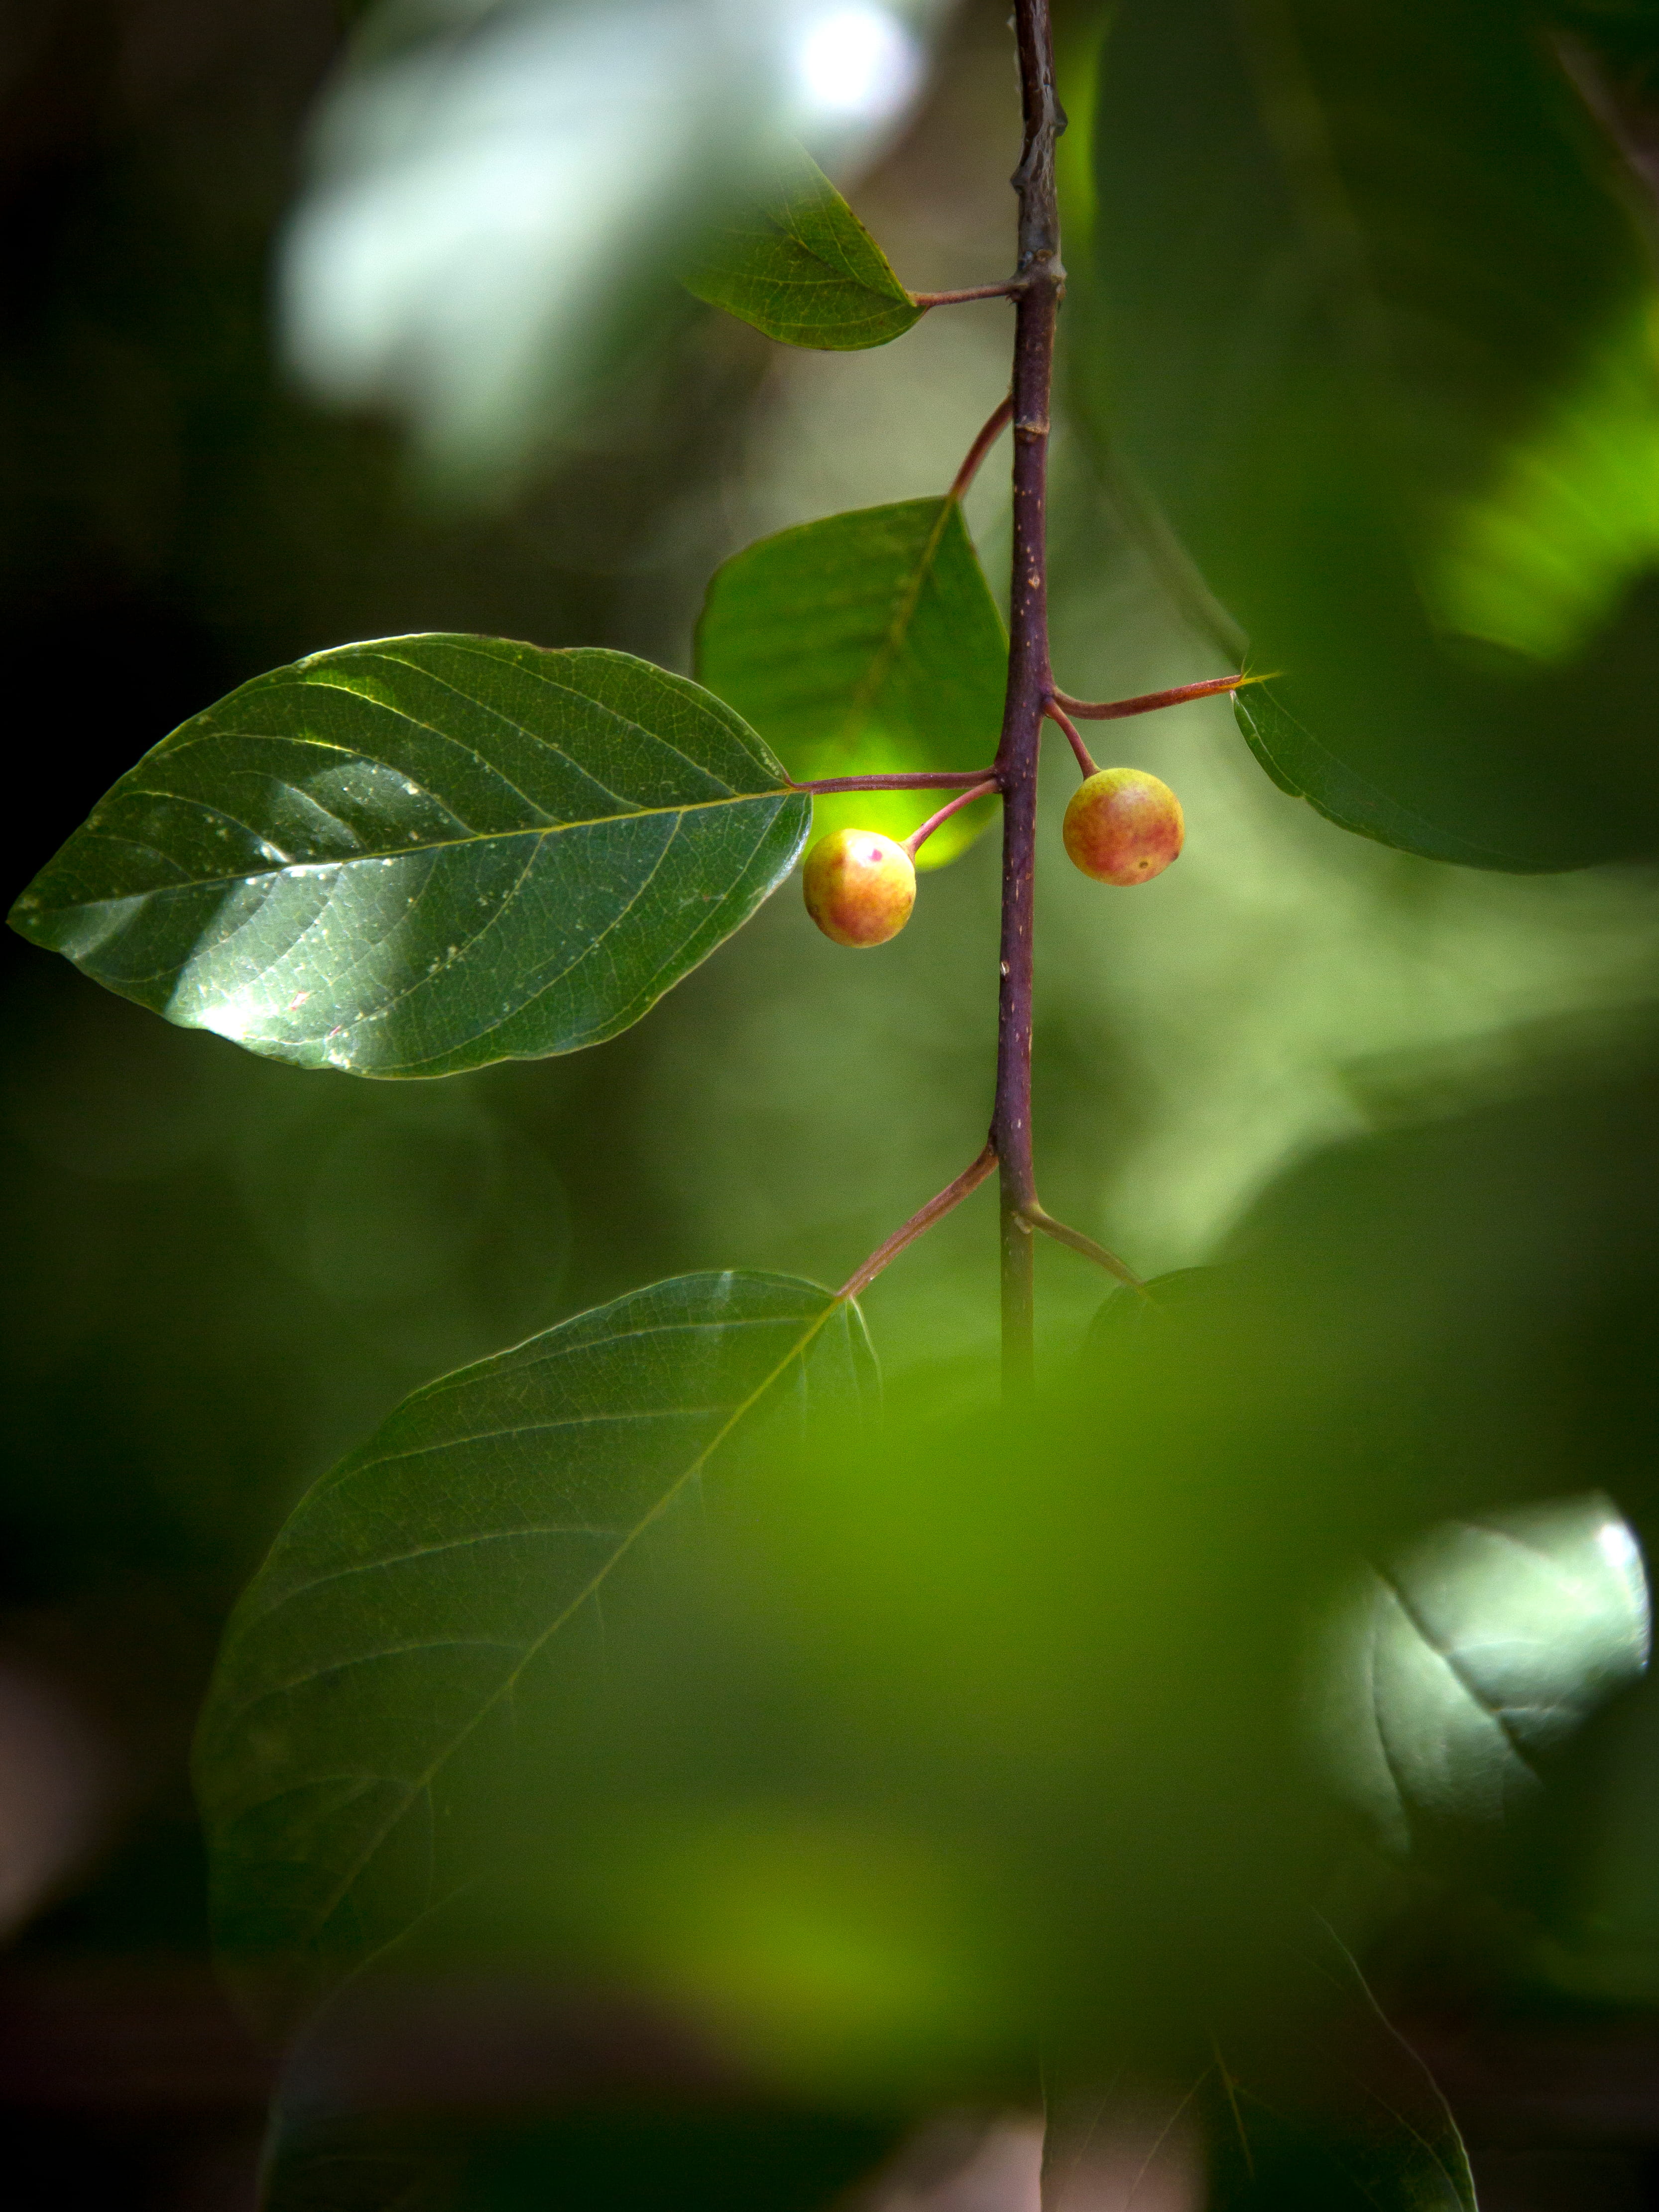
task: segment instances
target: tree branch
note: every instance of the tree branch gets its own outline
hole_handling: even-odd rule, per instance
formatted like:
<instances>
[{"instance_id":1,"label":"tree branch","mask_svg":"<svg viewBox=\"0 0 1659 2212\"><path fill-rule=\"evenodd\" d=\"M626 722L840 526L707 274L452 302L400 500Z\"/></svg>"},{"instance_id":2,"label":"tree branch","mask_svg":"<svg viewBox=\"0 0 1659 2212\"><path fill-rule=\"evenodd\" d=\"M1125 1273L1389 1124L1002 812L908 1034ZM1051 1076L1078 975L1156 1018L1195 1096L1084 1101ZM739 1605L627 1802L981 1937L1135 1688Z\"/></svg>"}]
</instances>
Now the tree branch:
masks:
<instances>
[{"instance_id":1,"label":"tree branch","mask_svg":"<svg viewBox=\"0 0 1659 2212\"><path fill-rule=\"evenodd\" d=\"M1055 93L1048 0L1017 0L1015 20L1024 123L1023 155L1012 181L1019 199L1018 292L1012 386L1014 514L1009 672L998 766L1005 790L998 1064L992 1135L1001 1175L1001 1295L1005 1384L1016 1393L1030 1389L1034 1375L1034 1262L1030 1209L1036 1205L1030 1123L1034 892L1037 763L1045 701L1052 695L1046 598L1046 479L1055 324L1064 282L1054 171L1055 142L1066 122Z\"/></svg>"}]
</instances>

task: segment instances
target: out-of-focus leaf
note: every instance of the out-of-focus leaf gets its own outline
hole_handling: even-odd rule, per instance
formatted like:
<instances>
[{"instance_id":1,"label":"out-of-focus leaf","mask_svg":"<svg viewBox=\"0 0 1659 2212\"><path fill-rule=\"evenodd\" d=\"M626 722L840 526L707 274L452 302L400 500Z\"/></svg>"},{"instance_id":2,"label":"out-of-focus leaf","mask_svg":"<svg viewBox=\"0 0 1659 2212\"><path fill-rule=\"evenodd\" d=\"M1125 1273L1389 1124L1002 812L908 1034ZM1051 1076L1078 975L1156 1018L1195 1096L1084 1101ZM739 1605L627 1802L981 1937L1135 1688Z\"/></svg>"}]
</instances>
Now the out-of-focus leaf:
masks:
<instances>
[{"instance_id":1,"label":"out-of-focus leaf","mask_svg":"<svg viewBox=\"0 0 1659 2212\"><path fill-rule=\"evenodd\" d=\"M1214 2212L1476 2212L1476 2193L1464 2145L1451 2112L1429 2070L1382 2013L1352 1957L1323 1924L1316 1923L1306 1967L1321 1988L1286 2039L1270 2030L1253 2045L1248 2038L1218 2038L1210 2104L1215 2150L1208 2201Z\"/></svg>"},{"instance_id":2,"label":"out-of-focus leaf","mask_svg":"<svg viewBox=\"0 0 1659 2212\"><path fill-rule=\"evenodd\" d=\"M926 35L950 0L903 0L843 10L779 0L612 0L585 7L557 0L482 0L458 9L417 0L381 0L319 105L306 188L289 223L279 265L284 341L298 374L325 401L392 412L408 424L422 459L455 489L498 490L580 417L605 411L690 306L677 278L706 233L768 176L781 133L839 162L866 163L909 107L926 77Z\"/></svg>"},{"instance_id":3,"label":"out-of-focus leaf","mask_svg":"<svg viewBox=\"0 0 1659 2212\"><path fill-rule=\"evenodd\" d=\"M811 816L764 747L721 702L690 683L627 655L439 634L343 647L253 680L164 739L119 781L15 903L13 925L109 988L185 1026L210 1029L272 1059L381 1077L441 1075L499 1060L568 1053L627 1028L754 912L793 864Z\"/></svg>"},{"instance_id":4,"label":"out-of-focus leaf","mask_svg":"<svg viewBox=\"0 0 1659 2212\"><path fill-rule=\"evenodd\" d=\"M832 516L763 539L726 562L712 579L697 632L697 674L760 731L799 781L840 775L971 769L992 761L998 745L1007 659L1006 636L955 497L946 495ZM903 839L949 794L898 792L834 795L814 801L815 830L867 827ZM938 866L961 853L992 817L992 801L956 815L920 848L918 866Z\"/></svg>"},{"instance_id":5,"label":"out-of-focus leaf","mask_svg":"<svg viewBox=\"0 0 1659 2212\"><path fill-rule=\"evenodd\" d=\"M1626 1523L1600 1494L1446 1524L1383 1569L1368 1569L1322 1650L1315 1687L1319 1732L1334 1772L1396 1847L1408 1843L1413 1811L1439 1820L1497 1819L1537 1786L1532 1758L1565 1740L1609 1694L1642 1674L1650 1650L1650 1601L1640 1551Z\"/></svg>"},{"instance_id":6,"label":"out-of-focus leaf","mask_svg":"<svg viewBox=\"0 0 1659 2212\"><path fill-rule=\"evenodd\" d=\"M874 1371L858 1310L830 1292L791 1278L728 1273L682 1277L625 1297L418 1391L301 1501L231 1620L202 1723L195 1772L211 1843L217 1928L226 1945L315 1987L398 1938L474 1878L473 1845L501 1811L479 1777L513 1741L515 1701L571 1642L584 1649L602 1621L602 1594L616 1570L745 1425L787 1392L812 1403L868 1392Z\"/></svg>"},{"instance_id":7,"label":"out-of-focus leaf","mask_svg":"<svg viewBox=\"0 0 1659 2212\"><path fill-rule=\"evenodd\" d=\"M1093 2094L1056 2082L1052 2056L1044 2072L1044 2118L1040 2188L1041 2212L1135 2212L1139 2206L1201 2202L1203 2198L1200 2081L1172 2087L1115 2075L1109 2091Z\"/></svg>"},{"instance_id":8,"label":"out-of-focus leaf","mask_svg":"<svg viewBox=\"0 0 1659 2212\"><path fill-rule=\"evenodd\" d=\"M1224 1279L1214 1267L1200 1267L1176 1270L1152 1279L1140 1288L1126 1285L1113 1290L1097 1311L1089 1330L1088 1348L1092 1354L1120 1347L1128 1351L1147 1334L1178 1321L1184 1310L1206 1298Z\"/></svg>"},{"instance_id":9,"label":"out-of-focus leaf","mask_svg":"<svg viewBox=\"0 0 1659 2212\"><path fill-rule=\"evenodd\" d=\"M1125 474L1162 505L1262 664L1286 672L1276 688L1283 721L1250 734L1285 782L1343 824L1429 856L1503 868L1557 867L1651 848L1659 829L1650 705L1659 670L1659 382L1650 261L1606 147L1527 13L1469 0L1341 9L1177 0L1117 11L1103 52L1095 149L1100 200L1085 394Z\"/></svg>"},{"instance_id":10,"label":"out-of-focus leaf","mask_svg":"<svg viewBox=\"0 0 1659 2212\"><path fill-rule=\"evenodd\" d=\"M696 296L730 312L781 343L823 349L854 350L886 343L911 327L923 311L900 283L878 245L817 165L801 152L782 170L765 198L721 229L685 283Z\"/></svg>"}]
</instances>

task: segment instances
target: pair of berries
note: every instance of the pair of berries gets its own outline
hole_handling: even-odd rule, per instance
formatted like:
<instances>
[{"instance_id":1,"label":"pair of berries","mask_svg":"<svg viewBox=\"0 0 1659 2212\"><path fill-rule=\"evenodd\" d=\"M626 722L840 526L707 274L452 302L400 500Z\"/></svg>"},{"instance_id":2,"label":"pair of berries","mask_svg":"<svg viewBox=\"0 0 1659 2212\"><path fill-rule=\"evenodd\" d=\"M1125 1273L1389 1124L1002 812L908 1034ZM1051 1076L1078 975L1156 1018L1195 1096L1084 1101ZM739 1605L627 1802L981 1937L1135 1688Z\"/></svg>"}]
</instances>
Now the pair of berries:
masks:
<instances>
[{"instance_id":1,"label":"pair of berries","mask_svg":"<svg viewBox=\"0 0 1659 2212\"><path fill-rule=\"evenodd\" d=\"M1116 768L1097 772L1081 784L1066 808L1062 835L1067 854L1083 872L1097 881L1127 888L1151 880L1180 855L1184 838L1183 812L1175 793L1157 777L1135 769ZM804 886L806 908L819 928L836 944L860 949L887 942L905 926L914 906L916 889L915 863L903 846L874 831L844 830L825 836L812 848L805 863Z\"/></svg>"}]
</instances>

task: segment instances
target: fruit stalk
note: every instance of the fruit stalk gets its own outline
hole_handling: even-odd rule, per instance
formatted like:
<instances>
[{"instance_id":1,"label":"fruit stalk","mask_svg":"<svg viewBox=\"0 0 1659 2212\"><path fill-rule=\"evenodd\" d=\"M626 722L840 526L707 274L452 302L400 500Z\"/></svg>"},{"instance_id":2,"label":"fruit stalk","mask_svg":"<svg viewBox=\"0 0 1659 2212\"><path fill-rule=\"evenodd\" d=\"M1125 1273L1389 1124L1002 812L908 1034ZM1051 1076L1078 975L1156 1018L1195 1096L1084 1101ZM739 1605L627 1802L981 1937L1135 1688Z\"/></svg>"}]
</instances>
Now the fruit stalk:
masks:
<instances>
[{"instance_id":1,"label":"fruit stalk","mask_svg":"<svg viewBox=\"0 0 1659 2212\"><path fill-rule=\"evenodd\" d=\"M1055 144L1066 119L1056 96L1048 0L1017 0L1015 15L1024 127L1023 155L1012 181L1019 199L1019 241L1013 374L1013 536L1009 672L997 769L1005 793L998 1063L991 1139L999 1163L1001 1206L1001 1310L1005 1386L1016 1394L1030 1389L1034 1376L1034 1234L1030 1215L1036 1206L1030 1119L1034 893L1037 769L1045 700L1052 691L1046 593L1046 486L1054 333L1063 284L1054 164Z\"/></svg>"}]
</instances>

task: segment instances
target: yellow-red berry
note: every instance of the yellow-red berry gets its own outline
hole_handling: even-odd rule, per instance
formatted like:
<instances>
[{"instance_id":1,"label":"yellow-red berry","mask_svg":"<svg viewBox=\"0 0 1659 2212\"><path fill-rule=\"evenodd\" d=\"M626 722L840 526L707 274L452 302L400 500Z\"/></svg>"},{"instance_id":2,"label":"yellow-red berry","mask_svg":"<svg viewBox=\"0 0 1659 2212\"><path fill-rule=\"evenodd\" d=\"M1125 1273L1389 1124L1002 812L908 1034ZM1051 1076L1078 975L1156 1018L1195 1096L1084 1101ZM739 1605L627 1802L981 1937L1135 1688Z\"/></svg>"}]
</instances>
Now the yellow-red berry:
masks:
<instances>
[{"instance_id":1,"label":"yellow-red berry","mask_svg":"<svg viewBox=\"0 0 1659 2212\"><path fill-rule=\"evenodd\" d=\"M819 928L836 943L855 949L873 946L891 939L908 922L915 898L915 870L909 855L900 844L876 831L844 829L823 836L809 851L804 867L804 894L807 910Z\"/></svg>"},{"instance_id":2,"label":"yellow-red berry","mask_svg":"<svg viewBox=\"0 0 1659 2212\"><path fill-rule=\"evenodd\" d=\"M1096 880L1127 888L1151 880L1179 856L1184 840L1184 818L1180 803L1168 786L1147 772L1126 767L1097 771L1080 785L1067 806L1062 831L1066 850L1078 868Z\"/></svg>"}]
</instances>

